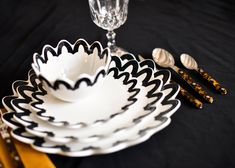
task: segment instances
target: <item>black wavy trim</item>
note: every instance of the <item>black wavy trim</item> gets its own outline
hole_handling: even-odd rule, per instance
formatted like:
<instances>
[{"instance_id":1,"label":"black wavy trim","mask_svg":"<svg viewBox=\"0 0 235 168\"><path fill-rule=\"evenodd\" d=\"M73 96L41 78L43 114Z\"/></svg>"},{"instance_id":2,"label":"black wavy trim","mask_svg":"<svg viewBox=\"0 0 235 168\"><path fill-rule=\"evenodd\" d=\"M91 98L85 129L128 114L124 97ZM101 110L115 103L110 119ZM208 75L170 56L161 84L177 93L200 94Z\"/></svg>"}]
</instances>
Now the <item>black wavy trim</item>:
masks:
<instances>
[{"instance_id":1,"label":"black wavy trim","mask_svg":"<svg viewBox=\"0 0 235 168\"><path fill-rule=\"evenodd\" d=\"M19 97L17 96L7 96L2 99L2 103L5 109L9 109L8 108L12 111L14 111L14 107L12 106L11 101Z\"/></svg>"},{"instance_id":2,"label":"black wavy trim","mask_svg":"<svg viewBox=\"0 0 235 168\"><path fill-rule=\"evenodd\" d=\"M99 71L96 76L94 80L92 82L89 78L85 77L82 78L77 81L76 82L74 86L72 86L68 83L66 81L60 80L56 80L53 84L53 85L45 78L43 76L39 75L38 77L40 80L45 82L49 87L54 89L55 90L59 89L61 84L62 85L66 87L66 88L70 90L74 90L79 89L81 83L85 82L87 86L93 86L98 80L102 75L103 78L106 74L105 70L103 69Z\"/></svg>"},{"instance_id":3,"label":"black wavy trim","mask_svg":"<svg viewBox=\"0 0 235 168\"><path fill-rule=\"evenodd\" d=\"M160 120L165 120L166 118L167 117L162 117L173 109L180 104L180 101L176 99L170 100L173 96L177 95L179 91L179 86L180 85L171 83L169 84L165 84L170 81L169 75L170 77L170 71L165 69L161 69L163 70L159 70L154 73L154 77L156 77L162 75L163 75L163 86L162 90L165 90L170 88L173 90L167 95L166 95L162 102L162 105L171 105L171 108L170 108L163 112L159 115L154 118ZM141 62L142 66L147 66L153 69L156 69L156 64L153 60L149 59L145 59L145 60ZM135 59L139 61L140 61L139 57L136 57L131 54L127 54L120 57L123 59L130 60ZM152 65L153 63L154 65L154 66Z\"/></svg>"},{"instance_id":4,"label":"black wavy trim","mask_svg":"<svg viewBox=\"0 0 235 168\"><path fill-rule=\"evenodd\" d=\"M130 67L131 66L132 66L132 71L131 73L133 77L138 77L145 74L145 78L142 82L142 85L146 87L152 85L156 85L151 89L153 90L148 91L146 97L151 98L155 97L155 100L148 104L144 107L144 110L149 110L149 113L146 114L137 118L133 119L133 122L136 123L140 122L142 118L143 118L148 115L156 109L155 103L160 100L163 95L164 94L160 92L154 93L160 86L161 84L161 80L158 79L150 80L153 72L153 68L152 70L151 67L154 68L155 65L153 61L149 60L147 61L143 61L142 64L137 62L132 54L126 54L122 56L121 59L118 57L112 57L112 61L114 61L117 68L119 68L119 70L124 71ZM164 76L165 81L166 83L168 79L169 80L170 75L168 71L162 71L155 75L157 76L158 74L163 75L161 74L166 75L166 77ZM139 71L133 68L134 67L139 65L143 67L143 66L150 65L138 72ZM127 60L129 61L122 65L122 61L126 59Z\"/></svg>"},{"instance_id":5,"label":"black wavy trim","mask_svg":"<svg viewBox=\"0 0 235 168\"><path fill-rule=\"evenodd\" d=\"M133 60L137 60L137 63L138 61L141 67L142 67L147 65L148 67L154 70L156 69L155 63L151 60L149 59L145 60L141 62L140 61L138 58L139 57L135 57L133 54L129 53L126 53L128 54L125 54L121 56L121 60L129 60L127 61Z\"/></svg>"},{"instance_id":6,"label":"black wavy trim","mask_svg":"<svg viewBox=\"0 0 235 168\"><path fill-rule=\"evenodd\" d=\"M171 99L172 97L177 95L179 91L180 88L178 84L175 84L171 83L169 84L168 84L164 86L164 90L171 89L172 89L170 93L167 95L165 97L162 102L162 105L170 105L172 106L168 109L160 113L161 114L155 117L156 120L161 120L159 119L164 118L165 115L172 110L181 103L180 102L178 99Z\"/></svg>"},{"instance_id":7,"label":"black wavy trim","mask_svg":"<svg viewBox=\"0 0 235 168\"><path fill-rule=\"evenodd\" d=\"M171 71L163 69L165 70L159 70L154 73L154 77L156 77L162 75L163 75L163 86L162 90L172 89L170 93L164 97L163 101L161 102L163 106L164 105L170 105L170 108L160 113L159 115L155 116L155 120L159 120L162 122L159 126L161 125L168 120L169 120L169 118L165 116L167 114L179 105L180 105L180 101L176 99L172 99L174 100L170 99L177 94L178 94L179 90L179 85L177 84L166 84L170 79L170 72ZM141 67L146 66L154 70L155 68L156 70L156 66L155 62L150 59L145 59L144 61L140 62L140 64ZM126 55L122 55L121 58L123 60L129 60L129 61L134 59L138 61L140 61L139 58L140 57L135 57L134 55L130 54L124 54ZM150 130L155 128L153 127L149 128L148 128L139 131L139 135L144 135ZM139 121L142 117L135 119L135 121ZM120 131L119 129L118 131Z\"/></svg>"},{"instance_id":8,"label":"black wavy trim","mask_svg":"<svg viewBox=\"0 0 235 168\"><path fill-rule=\"evenodd\" d=\"M136 57L133 55L129 53L127 54L125 54L121 56L121 59L124 60L129 60L127 61L133 60L137 60L139 63L141 67L144 67L145 66L158 71L154 71L154 77L156 78L158 76L163 75L163 80L162 78L163 84L163 86L168 82L170 81L170 71L166 69L157 70L156 65L156 63L151 59L146 59L143 61L139 62L140 61L138 57Z\"/></svg>"},{"instance_id":9,"label":"black wavy trim","mask_svg":"<svg viewBox=\"0 0 235 168\"><path fill-rule=\"evenodd\" d=\"M27 127L32 128L38 127L38 124L32 121L25 120L24 117L24 116L28 116L32 113L31 111L20 106L21 102L23 104L27 104L31 103L32 99L32 98L29 94L29 96L24 92L31 91L32 93L32 95L38 95L33 97L37 100L41 100L36 96L41 96L47 94L47 93L43 88L43 86L41 82L37 83L37 77L35 73L34 72L28 77L32 85L33 86L26 85L28 86L23 85L18 87L17 90L19 94L23 96L23 98L16 97L18 98L16 99L14 99L10 102L21 111L20 113L16 112L14 112L14 116L20 120L21 120L30 124L30 125ZM43 133L53 136L53 133L45 131L40 131ZM12 108L14 109L14 107ZM12 110L14 111L16 110Z\"/></svg>"},{"instance_id":10,"label":"black wavy trim","mask_svg":"<svg viewBox=\"0 0 235 168\"><path fill-rule=\"evenodd\" d=\"M34 64L36 68L40 71L40 61L42 64L46 64L48 60L48 52L50 52L54 57L58 57L60 56L62 52L62 48L64 47L66 48L68 52L73 54L77 52L78 52L79 46L83 46L85 52L89 55L93 53L95 48L98 50L98 55L101 60L105 57L105 63L107 63L109 55L109 51L106 47L104 50L100 44L101 43L96 42L92 43L89 47L88 45L89 45L84 39L80 39L75 42L74 46L67 41L64 40L59 42L57 45L57 49L54 48L48 45L47 46L43 48L43 53L44 57L43 57L39 54L38 53L34 54ZM74 86L72 86L68 83L66 81L60 80L56 80L53 84L46 79L46 78L41 75L37 76L40 80L45 82L49 87L55 90L59 89L60 85L62 85L66 87L66 88L70 90L74 90L78 89L81 83L84 82L89 86L93 86L97 81L101 75L103 76L107 73L105 69L101 69L97 74L96 78L93 80L92 78L92 80L86 77L79 79L76 81Z\"/></svg>"},{"instance_id":11,"label":"black wavy trim","mask_svg":"<svg viewBox=\"0 0 235 168\"><path fill-rule=\"evenodd\" d=\"M2 115L3 120L4 120L17 127L22 127L22 125L16 121L14 121L13 117L15 113L16 112L11 111L13 112L7 112Z\"/></svg>"},{"instance_id":12,"label":"black wavy trim","mask_svg":"<svg viewBox=\"0 0 235 168\"><path fill-rule=\"evenodd\" d=\"M17 99L13 99L11 102L14 106L21 110L20 114L19 112L18 114L16 111L15 116L16 117L20 119L25 116L29 116L31 113L31 111L20 106L20 104L29 104L32 100L32 99L31 95L26 95L28 94L24 93L29 91L33 93L31 94L37 94L38 96L45 95L47 93L43 88L43 86L41 82L37 81L38 78L37 77L35 73L34 72L29 75L28 79L32 85L22 85L17 88L17 92L23 97L21 98L17 97ZM37 100L40 99L37 97L33 97ZM34 124L34 122L25 121ZM26 81L25 83L27 83ZM24 121L26 120L22 120Z\"/></svg>"},{"instance_id":13,"label":"black wavy trim","mask_svg":"<svg viewBox=\"0 0 235 168\"><path fill-rule=\"evenodd\" d=\"M11 101L15 99L16 98L18 98L18 96L12 95L8 96L6 96L2 99L2 103L6 110L7 109L11 109L9 110L14 111L14 107L12 106ZM18 80L19 81L15 81L12 85L12 88L15 92L19 86L25 86L29 84L29 82L28 81ZM33 74L34 74L33 70L31 70L33 69L29 70L28 74L28 78ZM32 80L31 82L33 82Z\"/></svg>"}]
</instances>

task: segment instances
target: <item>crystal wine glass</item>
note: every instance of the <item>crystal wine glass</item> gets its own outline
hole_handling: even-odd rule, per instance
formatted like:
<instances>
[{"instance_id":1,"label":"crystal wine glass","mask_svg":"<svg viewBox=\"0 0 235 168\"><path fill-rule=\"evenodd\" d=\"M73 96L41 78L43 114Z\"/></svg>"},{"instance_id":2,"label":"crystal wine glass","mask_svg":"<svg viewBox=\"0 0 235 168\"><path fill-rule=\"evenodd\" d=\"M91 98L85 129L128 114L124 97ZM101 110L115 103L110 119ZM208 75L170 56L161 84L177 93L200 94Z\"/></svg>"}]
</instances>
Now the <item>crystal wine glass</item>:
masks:
<instances>
[{"instance_id":1,"label":"crystal wine glass","mask_svg":"<svg viewBox=\"0 0 235 168\"><path fill-rule=\"evenodd\" d=\"M126 19L127 19L128 7L129 0L89 0L89 5L92 19L95 24L100 27L108 31L106 35L108 42L107 44L111 51L111 55L121 56L123 54L127 52L125 50L121 48L116 46L115 42L115 38L116 34L113 30L118 28L125 23Z\"/></svg>"}]
</instances>

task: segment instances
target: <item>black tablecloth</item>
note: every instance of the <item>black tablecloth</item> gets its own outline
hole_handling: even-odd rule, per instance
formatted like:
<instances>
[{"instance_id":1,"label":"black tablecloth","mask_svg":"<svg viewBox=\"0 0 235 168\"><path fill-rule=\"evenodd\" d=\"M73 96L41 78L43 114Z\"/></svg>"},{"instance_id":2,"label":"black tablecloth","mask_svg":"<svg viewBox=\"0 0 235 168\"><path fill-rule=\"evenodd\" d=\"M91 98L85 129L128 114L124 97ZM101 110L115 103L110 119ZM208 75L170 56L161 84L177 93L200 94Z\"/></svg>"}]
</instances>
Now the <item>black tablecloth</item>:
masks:
<instances>
[{"instance_id":1,"label":"black tablecloth","mask_svg":"<svg viewBox=\"0 0 235 168\"><path fill-rule=\"evenodd\" d=\"M153 136L147 141L141 144L112 154L86 157L82 158L72 158L55 155L49 155L55 165L59 168L91 168L95 167L122 168L132 167L161 168L179 167L184 168L219 168L223 167L230 168L235 167L235 113L234 109L235 73L235 2L231 0L204 0L193 1L173 0L130 0L128 19L124 25L117 30L117 44L135 54L140 54L147 58L151 58L152 49L156 47L165 48L175 56L177 65L182 67L179 61L180 54L185 52L194 56L201 66L228 88L229 94L223 97L215 92L196 75L190 72L194 79L203 85L215 99L213 104L205 104L202 110L196 109L184 101L178 111L173 115L171 124L166 128ZM84 38L90 43L97 40L106 45L105 31L95 25L90 18L88 3L86 0L49 0L32 1L20 0L16 1L10 0L0 0L0 7L0 98L11 93L11 83L18 79L26 79L27 73L31 66L33 52L40 52L44 44L50 44L54 46L62 39L66 39L72 43L79 38Z\"/></svg>"}]
</instances>

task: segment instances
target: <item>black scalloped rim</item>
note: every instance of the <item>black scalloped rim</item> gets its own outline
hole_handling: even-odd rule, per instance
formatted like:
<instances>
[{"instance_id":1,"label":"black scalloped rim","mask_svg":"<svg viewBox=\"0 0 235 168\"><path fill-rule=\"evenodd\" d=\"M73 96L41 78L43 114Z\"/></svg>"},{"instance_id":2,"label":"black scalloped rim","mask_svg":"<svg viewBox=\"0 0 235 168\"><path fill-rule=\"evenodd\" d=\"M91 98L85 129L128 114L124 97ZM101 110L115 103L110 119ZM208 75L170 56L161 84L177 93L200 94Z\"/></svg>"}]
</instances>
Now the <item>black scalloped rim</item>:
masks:
<instances>
[{"instance_id":1,"label":"black scalloped rim","mask_svg":"<svg viewBox=\"0 0 235 168\"><path fill-rule=\"evenodd\" d=\"M40 61L42 64L46 64L48 60L48 56L47 55L49 51L54 57L58 57L60 56L62 52L62 48L64 47L66 48L68 52L73 54L77 52L78 52L79 46L83 46L84 50L88 55L92 54L95 48L98 50L98 55L100 59L104 59L105 56L105 63L107 63L109 59L110 55L110 52L108 48L103 49L100 43L96 41L90 45L83 39L80 39L76 41L74 45L70 44L67 40L63 40L58 43L56 48L52 48L54 47L48 45L43 48L43 56L37 53L34 54L34 61L33 65L40 71ZM72 86L68 83L66 81L60 80L56 80L53 84L40 74L38 77L40 80L45 82L50 88L55 90L59 89L60 85L62 85L66 87L66 88L70 90L74 90L79 89L81 83L85 82L87 86L93 86L97 81L100 77L101 75L104 76L107 74L106 66L98 72L94 80L86 77L81 78L76 81L74 86Z\"/></svg>"},{"instance_id":2,"label":"black scalloped rim","mask_svg":"<svg viewBox=\"0 0 235 168\"><path fill-rule=\"evenodd\" d=\"M154 70L156 70L158 71L154 72L154 77L156 77L162 75L163 75L163 80L162 78L163 84L163 86L168 82L170 81L170 71L166 69L165 69L157 70L156 66L156 63L151 59L146 59L143 61L139 62L140 66L142 67L146 66ZM129 54L125 54L121 56L121 60L126 60L128 61L135 60L139 61L138 57L136 58L133 54L127 53Z\"/></svg>"},{"instance_id":3,"label":"black scalloped rim","mask_svg":"<svg viewBox=\"0 0 235 168\"><path fill-rule=\"evenodd\" d=\"M19 97L17 96L12 95L10 96L6 96L2 99L2 103L5 109L6 108L7 109L8 108L12 111L14 111L14 109L11 103L11 101Z\"/></svg>"},{"instance_id":4,"label":"black scalloped rim","mask_svg":"<svg viewBox=\"0 0 235 168\"><path fill-rule=\"evenodd\" d=\"M165 69L161 69L163 70L159 70L155 72L154 73L154 77L156 77L160 75L164 75L163 76L162 82L163 80L163 86L162 90L169 89L169 88L173 88L173 91L171 93L178 93L179 91L179 85L177 84L165 84L170 81L170 71ZM169 111L162 112L161 115L158 116L158 119L163 119L164 114L166 114L173 109L180 103L179 100L168 100L174 95L170 94L166 96L162 102L163 105L167 105L172 104L172 105ZM141 67L146 66L152 69L156 70L156 64L153 60L149 59L144 59L146 60L142 61L139 63ZM135 57L134 55L130 54L125 54L121 56L122 61L123 60L127 60L130 61L135 60L140 61L139 57ZM140 119L136 119L137 122Z\"/></svg>"},{"instance_id":5,"label":"black scalloped rim","mask_svg":"<svg viewBox=\"0 0 235 168\"><path fill-rule=\"evenodd\" d=\"M137 60L139 63L142 68L145 64L146 65L150 68L154 70L156 69L155 63L151 60L149 59L142 62L139 61L133 54L129 53L127 54L125 54L121 56L121 60L124 60L122 61L127 60L128 61L133 60Z\"/></svg>"},{"instance_id":6,"label":"black scalloped rim","mask_svg":"<svg viewBox=\"0 0 235 168\"><path fill-rule=\"evenodd\" d=\"M15 112L11 111L12 112L7 112L2 115L3 121L6 121L17 127L23 127L21 126L23 125L18 122L14 120L14 116Z\"/></svg>"},{"instance_id":7,"label":"black scalloped rim","mask_svg":"<svg viewBox=\"0 0 235 168\"><path fill-rule=\"evenodd\" d=\"M19 97L14 95L11 95L3 97L2 102L3 106L7 109L8 108L12 110L10 111L14 111L14 107L12 106L11 101L16 98L17 98ZM27 81L19 80L17 81L16 81L12 84L12 88L15 92L19 86L24 86L29 84L30 83ZM29 81L30 75L34 74L33 70L31 70L33 69L29 70L28 75L28 79ZM30 82L34 82L35 81L30 81Z\"/></svg>"},{"instance_id":8,"label":"black scalloped rim","mask_svg":"<svg viewBox=\"0 0 235 168\"><path fill-rule=\"evenodd\" d=\"M21 98L13 99L11 102L11 104L19 109L22 112L18 113L16 111L14 116L19 119L21 119L21 120L31 124L35 124L35 122L28 121L22 118L25 116L29 116L31 113L31 111L20 106L20 104L30 104L28 103L32 102L32 98L39 100L38 99L37 97L29 96L24 92L29 91L30 91L34 94L35 93L39 96L47 94L47 93L43 88L43 87L42 83L37 84L36 81L38 79L36 75L37 74L33 74L29 76L30 83L31 82L32 82L32 86L26 85L28 86L20 86L17 88L17 92L23 97ZM38 91L39 90L41 91ZM13 108L14 110L14 107Z\"/></svg>"}]
</instances>

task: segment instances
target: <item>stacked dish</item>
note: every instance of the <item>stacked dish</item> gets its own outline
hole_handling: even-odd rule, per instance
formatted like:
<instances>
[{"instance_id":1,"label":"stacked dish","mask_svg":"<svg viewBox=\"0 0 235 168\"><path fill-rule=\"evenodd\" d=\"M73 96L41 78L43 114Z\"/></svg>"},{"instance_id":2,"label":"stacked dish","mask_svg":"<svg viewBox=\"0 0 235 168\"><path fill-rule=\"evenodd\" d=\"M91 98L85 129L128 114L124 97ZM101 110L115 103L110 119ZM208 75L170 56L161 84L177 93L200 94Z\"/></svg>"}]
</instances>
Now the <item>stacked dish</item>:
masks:
<instances>
[{"instance_id":1,"label":"stacked dish","mask_svg":"<svg viewBox=\"0 0 235 168\"><path fill-rule=\"evenodd\" d=\"M2 117L3 121L11 128L11 133L14 138L22 142L29 144L34 148L40 151L48 153L60 154L70 156L87 156L97 154L102 154L115 152L148 140L152 135L166 127L171 121L170 117L180 106L180 101L176 99L179 89L178 85L169 83L171 76L170 72L166 70L157 70L153 61L149 60L138 62L133 55L127 54L120 57L112 56L106 76L101 80L95 80L95 84L88 87L89 95L82 98L78 98L75 102L69 102L63 101L50 94L45 86L45 80L41 80L32 69L29 71L27 80L23 80L15 81L12 85L13 94L3 98L2 102L7 111ZM52 55L63 50L63 53L75 54L73 47L75 46L64 40L58 44L56 48L52 47L46 52ZM81 43L83 49L87 49L87 44ZM97 51L103 51L96 44ZM80 84L79 89L86 88L89 86L83 87ZM79 93L84 92L80 89ZM95 50L89 50L90 53Z\"/></svg>"}]
</instances>

